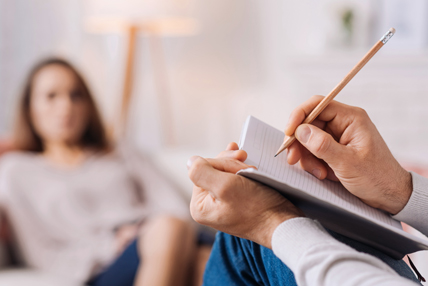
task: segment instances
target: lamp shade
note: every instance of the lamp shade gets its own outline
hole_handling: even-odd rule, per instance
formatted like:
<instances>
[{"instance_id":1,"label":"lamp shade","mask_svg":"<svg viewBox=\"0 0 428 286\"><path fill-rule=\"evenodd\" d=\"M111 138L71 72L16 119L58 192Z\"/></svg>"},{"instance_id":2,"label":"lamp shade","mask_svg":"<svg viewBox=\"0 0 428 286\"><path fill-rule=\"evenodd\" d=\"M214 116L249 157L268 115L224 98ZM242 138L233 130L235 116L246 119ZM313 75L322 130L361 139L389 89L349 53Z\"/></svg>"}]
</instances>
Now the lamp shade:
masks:
<instances>
[{"instance_id":1,"label":"lamp shade","mask_svg":"<svg viewBox=\"0 0 428 286\"><path fill-rule=\"evenodd\" d=\"M85 0L86 10L90 17L107 17L124 18L137 21L146 20L153 20L167 18L185 18L192 17L194 5L194 0Z\"/></svg>"},{"instance_id":2,"label":"lamp shade","mask_svg":"<svg viewBox=\"0 0 428 286\"><path fill-rule=\"evenodd\" d=\"M165 35L180 35L193 34L197 32L198 26L194 16L194 12L195 0L84 0L86 18L85 22L86 30L98 33L106 32L108 33L125 29L131 25L137 26L142 31L156 30L157 33Z\"/></svg>"}]
</instances>

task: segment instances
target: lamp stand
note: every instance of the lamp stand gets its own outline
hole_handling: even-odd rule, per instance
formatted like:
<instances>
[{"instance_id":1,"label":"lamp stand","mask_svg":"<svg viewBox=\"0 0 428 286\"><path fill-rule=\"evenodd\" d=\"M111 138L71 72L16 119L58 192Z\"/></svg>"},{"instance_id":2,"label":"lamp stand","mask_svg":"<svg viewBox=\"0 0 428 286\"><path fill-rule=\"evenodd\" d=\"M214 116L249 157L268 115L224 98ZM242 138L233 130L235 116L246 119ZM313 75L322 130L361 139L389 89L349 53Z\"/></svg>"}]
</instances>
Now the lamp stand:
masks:
<instances>
[{"instance_id":1,"label":"lamp stand","mask_svg":"<svg viewBox=\"0 0 428 286\"><path fill-rule=\"evenodd\" d=\"M167 77L166 66L163 51L162 42L159 35L156 31L146 31L149 36L149 47L152 58L154 78L155 87L158 95L160 116L164 145L168 146L172 146L175 144L175 140L173 132L170 96L170 92ZM132 96L134 75L134 67L136 48L136 39L138 32L142 30L135 26L131 25L127 30L127 47L126 62L122 97L120 114L117 136L122 137L126 135L128 125L130 104L132 100Z\"/></svg>"}]
</instances>

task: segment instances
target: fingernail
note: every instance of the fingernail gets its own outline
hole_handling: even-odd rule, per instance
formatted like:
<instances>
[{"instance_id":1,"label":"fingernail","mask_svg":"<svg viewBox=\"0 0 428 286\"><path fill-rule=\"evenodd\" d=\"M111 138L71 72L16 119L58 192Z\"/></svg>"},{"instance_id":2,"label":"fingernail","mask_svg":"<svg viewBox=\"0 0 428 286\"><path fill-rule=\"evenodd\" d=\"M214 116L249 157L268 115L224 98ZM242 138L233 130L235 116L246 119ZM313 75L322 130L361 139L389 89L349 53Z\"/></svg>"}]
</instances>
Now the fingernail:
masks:
<instances>
[{"instance_id":1,"label":"fingernail","mask_svg":"<svg viewBox=\"0 0 428 286\"><path fill-rule=\"evenodd\" d=\"M187 162L187 169L190 169L194 161L196 160L197 156L193 156L189 158Z\"/></svg>"},{"instance_id":2,"label":"fingernail","mask_svg":"<svg viewBox=\"0 0 428 286\"><path fill-rule=\"evenodd\" d=\"M299 126L296 131L295 134L295 135L299 141L303 143L307 143L311 134L311 129L307 126Z\"/></svg>"},{"instance_id":3,"label":"fingernail","mask_svg":"<svg viewBox=\"0 0 428 286\"><path fill-rule=\"evenodd\" d=\"M319 179L320 179L321 175L321 171L318 169L314 169L313 171L312 169L312 174Z\"/></svg>"}]
</instances>

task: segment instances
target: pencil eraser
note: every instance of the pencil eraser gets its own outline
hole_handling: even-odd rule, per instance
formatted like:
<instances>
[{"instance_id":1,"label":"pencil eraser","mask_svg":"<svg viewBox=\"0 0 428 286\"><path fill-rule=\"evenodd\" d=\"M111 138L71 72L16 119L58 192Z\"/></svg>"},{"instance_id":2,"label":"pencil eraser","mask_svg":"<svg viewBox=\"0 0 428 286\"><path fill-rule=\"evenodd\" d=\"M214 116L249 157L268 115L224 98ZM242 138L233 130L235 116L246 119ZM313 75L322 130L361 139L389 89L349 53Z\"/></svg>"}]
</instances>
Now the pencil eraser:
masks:
<instances>
[{"instance_id":1,"label":"pencil eraser","mask_svg":"<svg viewBox=\"0 0 428 286\"><path fill-rule=\"evenodd\" d=\"M380 40L383 44L386 44L390 38L394 35L395 31L395 29L394 28L390 28L386 33Z\"/></svg>"}]
</instances>

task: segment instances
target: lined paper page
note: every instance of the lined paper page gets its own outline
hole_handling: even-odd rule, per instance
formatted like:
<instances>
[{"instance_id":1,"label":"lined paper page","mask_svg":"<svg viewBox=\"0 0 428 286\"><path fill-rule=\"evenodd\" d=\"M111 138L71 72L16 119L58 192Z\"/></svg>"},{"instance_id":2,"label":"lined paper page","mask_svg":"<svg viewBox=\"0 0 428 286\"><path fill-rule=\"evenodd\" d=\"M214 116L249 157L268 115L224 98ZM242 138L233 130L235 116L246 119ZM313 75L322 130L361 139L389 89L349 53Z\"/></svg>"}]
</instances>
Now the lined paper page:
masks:
<instances>
[{"instance_id":1,"label":"lined paper page","mask_svg":"<svg viewBox=\"0 0 428 286\"><path fill-rule=\"evenodd\" d=\"M286 156L286 151L275 157L274 156L279 147L282 143L284 138L284 133L274 128L255 118L250 116L247 120L243 136L241 136L240 148L244 150L249 154L246 163L257 167L259 171L269 174L278 180L307 193L321 200L329 202L342 208L349 211L375 221L379 221L394 227L401 228L400 222L392 219L388 214L367 205L350 193L339 183L326 180L320 180L303 170L298 165L292 166L287 163Z\"/></svg>"}]
</instances>

